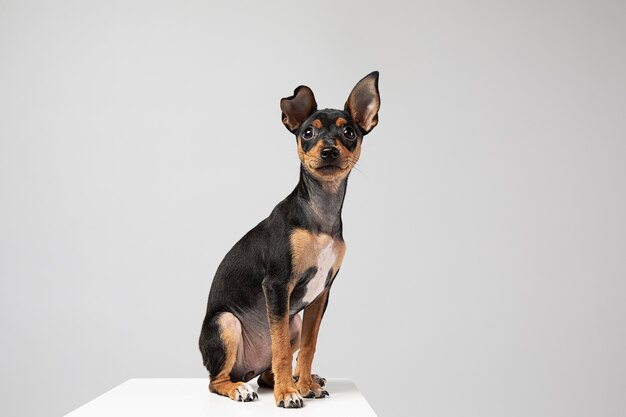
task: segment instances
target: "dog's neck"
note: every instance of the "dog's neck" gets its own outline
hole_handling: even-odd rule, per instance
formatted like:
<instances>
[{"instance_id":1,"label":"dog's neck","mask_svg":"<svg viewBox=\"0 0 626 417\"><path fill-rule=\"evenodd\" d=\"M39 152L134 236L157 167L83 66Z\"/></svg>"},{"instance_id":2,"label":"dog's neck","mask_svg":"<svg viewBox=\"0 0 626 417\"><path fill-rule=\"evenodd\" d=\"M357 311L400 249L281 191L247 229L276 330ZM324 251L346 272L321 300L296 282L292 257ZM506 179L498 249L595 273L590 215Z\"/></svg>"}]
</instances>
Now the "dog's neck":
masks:
<instances>
[{"instance_id":1,"label":"dog's neck","mask_svg":"<svg viewBox=\"0 0 626 417\"><path fill-rule=\"evenodd\" d=\"M347 186L347 176L339 180L323 181L314 177L301 166L300 175L300 180L296 188L297 195L307 203L303 205L303 209L308 219L320 232L329 234L334 236L341 233L342 228L341 213Z\"/></svg>"}]
</instances>

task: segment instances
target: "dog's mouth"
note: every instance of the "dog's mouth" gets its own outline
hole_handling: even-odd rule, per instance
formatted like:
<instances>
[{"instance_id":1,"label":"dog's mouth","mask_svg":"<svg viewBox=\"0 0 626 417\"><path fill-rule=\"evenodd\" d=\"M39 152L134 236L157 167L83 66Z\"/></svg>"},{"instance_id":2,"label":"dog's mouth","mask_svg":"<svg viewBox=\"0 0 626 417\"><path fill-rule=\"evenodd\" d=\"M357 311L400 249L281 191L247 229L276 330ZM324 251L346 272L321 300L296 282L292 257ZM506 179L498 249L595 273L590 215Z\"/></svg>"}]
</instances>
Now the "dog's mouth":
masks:
<instances>
[{"instance_id":1,"label":"dog's mouth","mask_svg":"<svg viewBox=\"0 0 626 417\"><path fill-rule=\"evenodd\" d=\"M320 165L310 164L311 168L316 172L324 176L332 176L339 175L346 171L347 167L344 167L338 164L332 163L325 163Z\"/></svg>"},{"instance_id":2,"label":"dog's mouth","mask_svg":"<svg viewBox=\"0 0 626 417\"><path fill-rule=\"evenodd\" d=\"M326 174L331 174L338 173L344 171L344 168L341 167L337 165L327 164L329 165L323 165L316 168L317 171Z\"/></svg>"},{"instance_id":3,"label":"dog's mouth","mask_svg":"<svg viewBox=\"0 0 626 417\"><path fill-rule=\"evenodd\" d=\"M350 167L345 161L338 160L334 161L327 161L317 160L312 158L303 162L310 172L314 173L321 177L325 177L329 178L333 177L342 176L346 174Z\"/></svg>"}]
</instances>

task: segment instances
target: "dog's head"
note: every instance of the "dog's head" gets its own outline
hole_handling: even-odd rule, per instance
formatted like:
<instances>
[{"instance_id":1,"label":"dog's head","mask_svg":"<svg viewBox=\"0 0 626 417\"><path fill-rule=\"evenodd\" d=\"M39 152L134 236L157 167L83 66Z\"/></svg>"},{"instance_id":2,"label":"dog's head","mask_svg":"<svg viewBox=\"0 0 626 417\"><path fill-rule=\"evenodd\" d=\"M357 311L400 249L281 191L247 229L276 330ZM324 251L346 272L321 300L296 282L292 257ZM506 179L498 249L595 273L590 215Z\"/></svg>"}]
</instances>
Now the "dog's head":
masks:
<instances>
[{"instance_id":1,"label":"dog's head","mask_svg":"<svg viewBox=\"0 0 626 417\"><path fill-rule=\"evenodd\" d=\"M281 99L282 120L287 129L296 136L299 156L303 166L309 174L322 181L336 181L345 178L357 162L360 155L362 139L378 124L378 112L380 105L380 98L378 88L378 79L379 75L376 71L371 73L358 82L350 94L343 110L326 109L317 111L317 104L310 88L306 86L296 87L293 96Z\"/></svg>"}]
</instances>

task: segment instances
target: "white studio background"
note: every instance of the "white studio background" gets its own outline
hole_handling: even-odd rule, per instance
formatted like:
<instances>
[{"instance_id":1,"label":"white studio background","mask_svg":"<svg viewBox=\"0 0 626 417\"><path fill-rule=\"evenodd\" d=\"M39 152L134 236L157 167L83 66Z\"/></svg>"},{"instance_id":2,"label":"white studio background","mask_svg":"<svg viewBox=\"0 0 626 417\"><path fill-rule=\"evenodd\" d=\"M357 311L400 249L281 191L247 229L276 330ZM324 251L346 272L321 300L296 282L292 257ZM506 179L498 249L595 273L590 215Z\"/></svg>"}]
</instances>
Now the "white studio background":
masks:
<instances>
[{"instance_id":1,"label":"white studio background","mask_svg":"<svg viewBox=\"0 0 626 417\"><path fill-rule=\"evenodd\" d=\"M352 377L380 416L624 416L626 412L626 90L626 2L540 1L499 2L477 1L373 2L0 1L0 393L1 416L60 416L131 377L204 377L197 341L212 275L227 250L293 189L299 168L294 139L281 124L278 102L300 84L311 86L321 107L341 107L354 84L371 70L379 70L382 102L379 126L366 138L359 170L352 173L343 214L348 251L323 323L314 369L326 377Z\"/></svg>"}]
</instances>

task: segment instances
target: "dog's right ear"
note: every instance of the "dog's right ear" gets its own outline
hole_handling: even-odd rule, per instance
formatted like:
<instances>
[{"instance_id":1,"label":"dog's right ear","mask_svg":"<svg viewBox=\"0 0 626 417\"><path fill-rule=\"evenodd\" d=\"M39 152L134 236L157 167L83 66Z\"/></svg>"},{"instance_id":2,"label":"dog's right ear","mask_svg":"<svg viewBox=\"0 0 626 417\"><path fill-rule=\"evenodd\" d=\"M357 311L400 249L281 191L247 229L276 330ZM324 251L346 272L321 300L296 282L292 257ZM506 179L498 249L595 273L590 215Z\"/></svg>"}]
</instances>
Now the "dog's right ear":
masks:
<instances>
[{"instance_id":1,"label":"dog's right ear","mask_svg":"<svg viewBox=\"0 0 626 417\"><path fill-rule=\"evenodd\" d=\"M364 135L370 132L378 124L378 113L380 106L380 97L378 89L378 81L379 75L378 71L374 71L359 81L352 91L345 105L344 111L349 113L362 131Z\"/></svg>"},{"instance_id":2,"label":"dog's right ear","mask_svg":"<svg viewBox=\"0 0 626 417\"><path fill-rule=\"evenodd\" d=\"M294 94L292 96L281 99L280 104L282 115L282 121L290 132L295 133L300 126L311 114L317 110L317 105L313 93L309 87L305 86L299 86L294 90Z\"/></svg>"}]
</instances>

